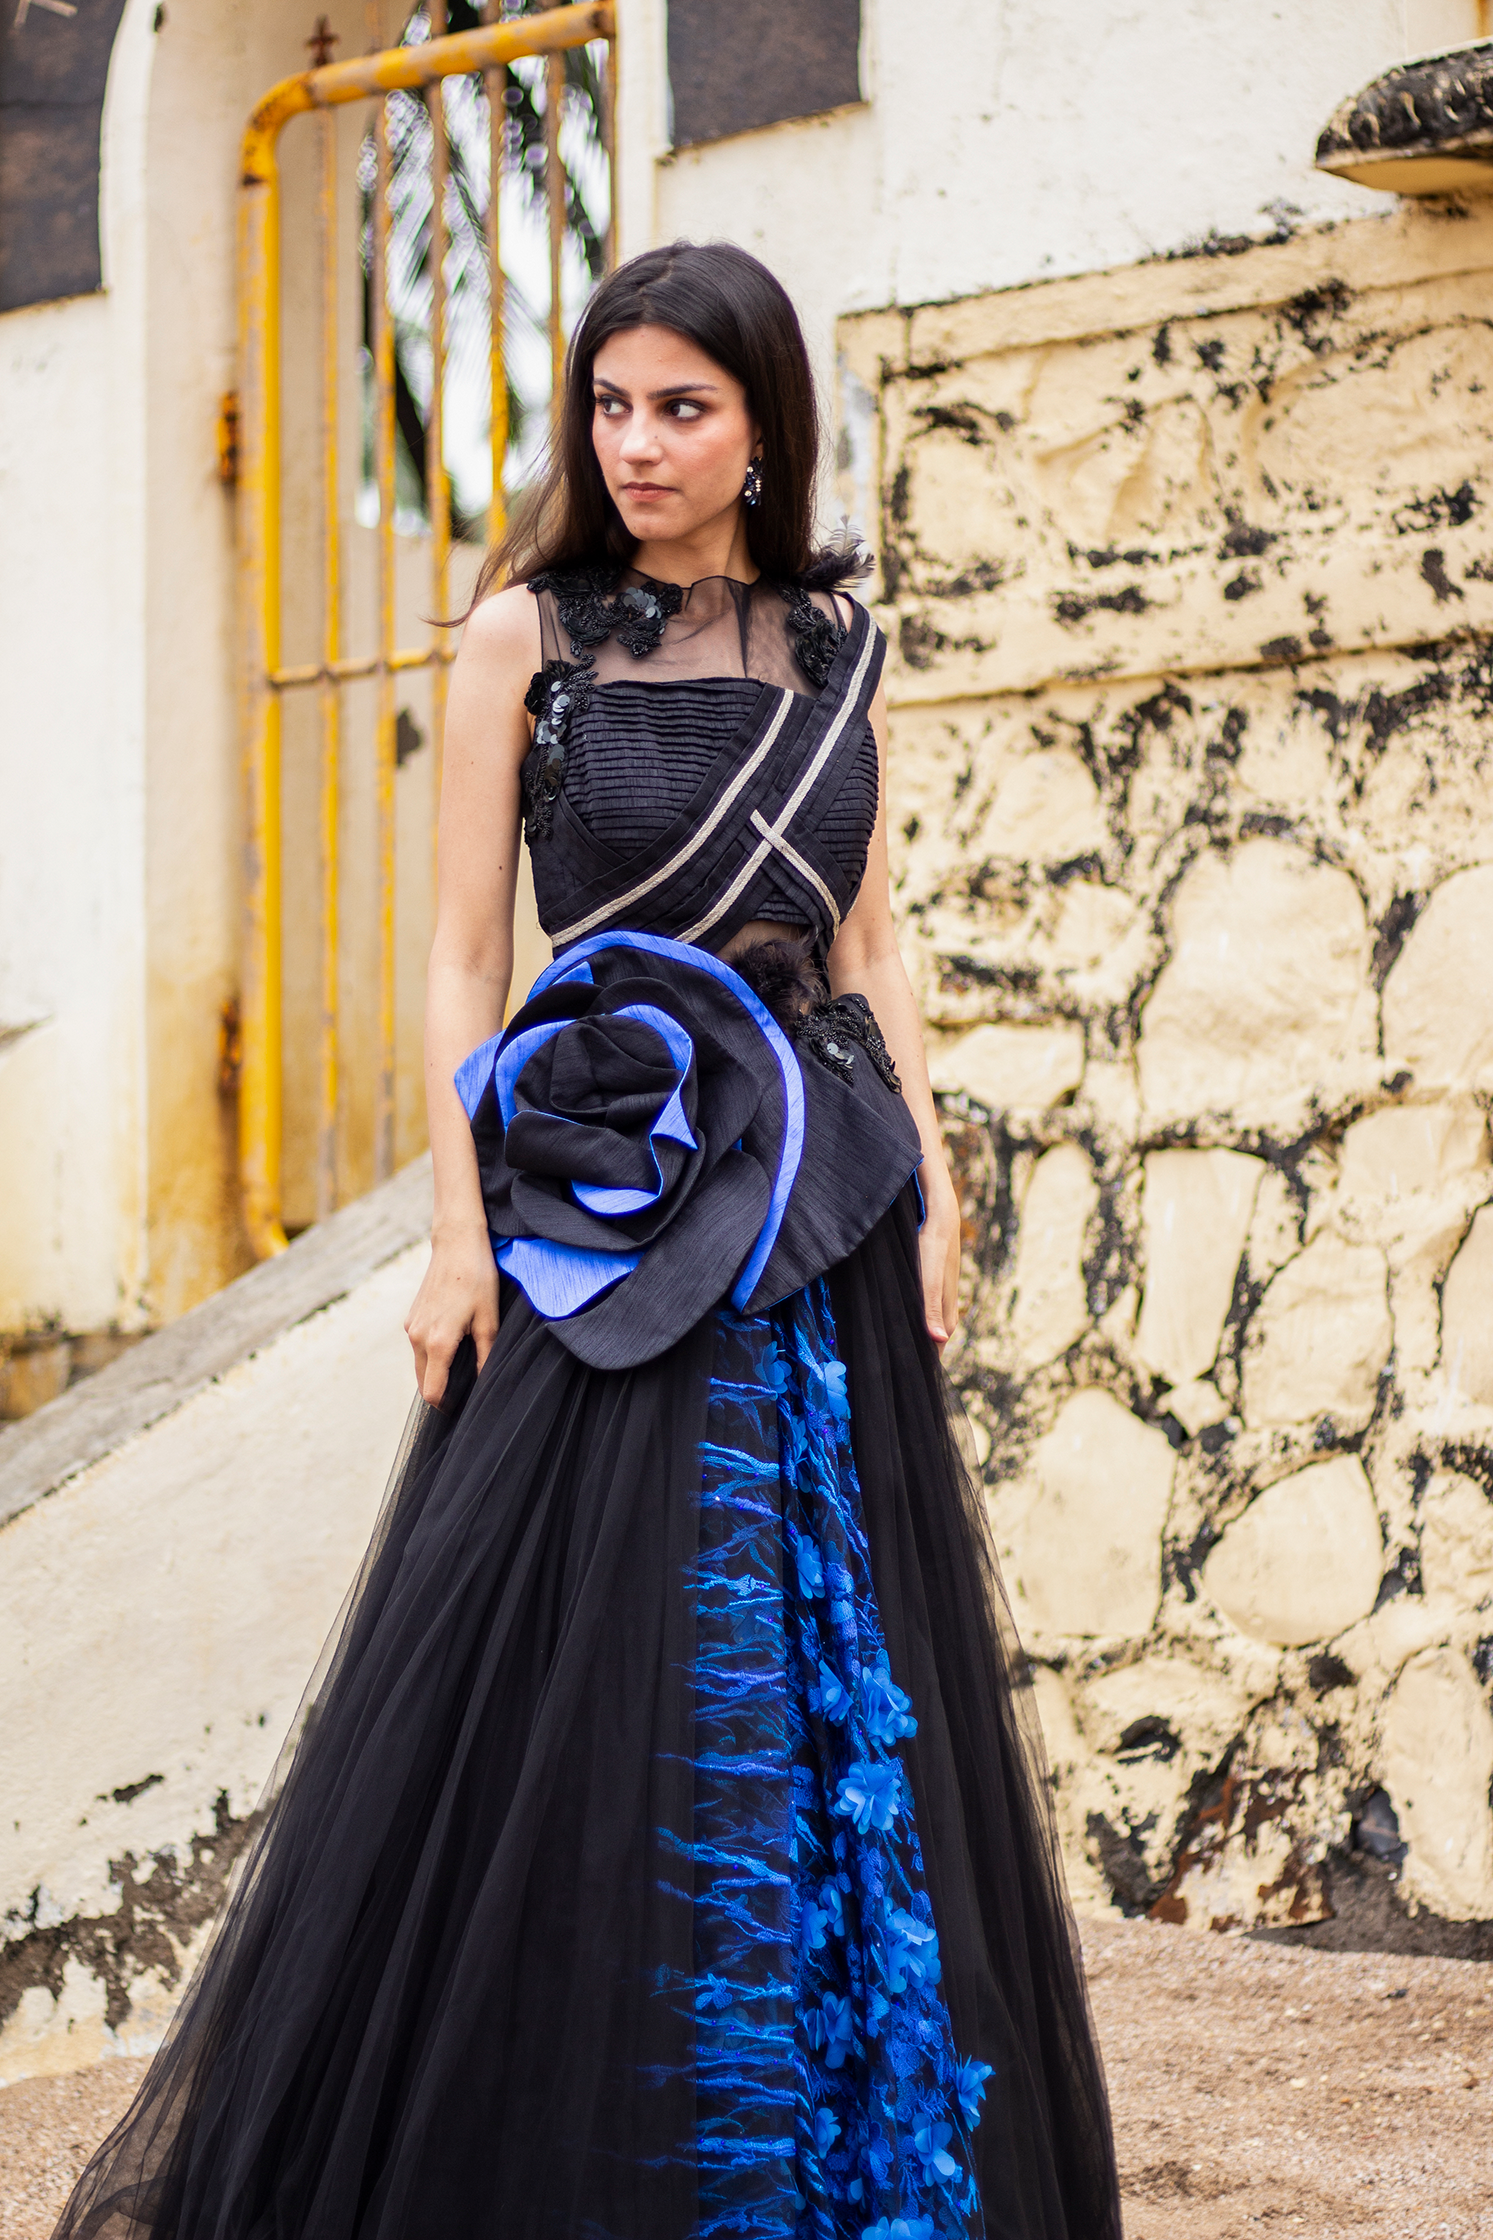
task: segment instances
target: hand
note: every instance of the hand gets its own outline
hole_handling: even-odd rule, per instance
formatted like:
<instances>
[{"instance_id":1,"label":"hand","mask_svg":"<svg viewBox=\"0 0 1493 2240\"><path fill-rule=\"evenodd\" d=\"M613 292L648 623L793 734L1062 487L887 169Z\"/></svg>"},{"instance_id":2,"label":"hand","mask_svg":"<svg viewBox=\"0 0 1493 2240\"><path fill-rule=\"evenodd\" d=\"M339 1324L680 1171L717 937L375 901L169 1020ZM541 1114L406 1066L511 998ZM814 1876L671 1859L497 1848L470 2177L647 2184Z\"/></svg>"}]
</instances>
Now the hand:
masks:
<instances>
[{"instance_id":1,"label":"hand","mask_svg":"<svg viewBox=\"0 0 1493 2240\"><path fill-rule=\"evenodd\" d=\"M479 1374L495 1340L499 1320L497 1272L486 1224L434 1237L431 1259L404 1326L414 1351L417 1381L423 1399L438 1406L444 1396L451 1362L462 1339L469 1333L474 1340Z\"/></svg>"},{"instance_id":2,"label":"hand","mask_svg":"<svg viewBox=\"0 0 1493 2240\"><path fill-rule=\"evenodd\" d=\"M961 1241L961 1216L957 1197L946 1171L940 1176L931 1174L923 1185L926 1193L926 1217L918 1237L926 1323L930 1336L941 1349L953 1337L958 1321L958 1290Z\"/></svg>"}]
</instances>

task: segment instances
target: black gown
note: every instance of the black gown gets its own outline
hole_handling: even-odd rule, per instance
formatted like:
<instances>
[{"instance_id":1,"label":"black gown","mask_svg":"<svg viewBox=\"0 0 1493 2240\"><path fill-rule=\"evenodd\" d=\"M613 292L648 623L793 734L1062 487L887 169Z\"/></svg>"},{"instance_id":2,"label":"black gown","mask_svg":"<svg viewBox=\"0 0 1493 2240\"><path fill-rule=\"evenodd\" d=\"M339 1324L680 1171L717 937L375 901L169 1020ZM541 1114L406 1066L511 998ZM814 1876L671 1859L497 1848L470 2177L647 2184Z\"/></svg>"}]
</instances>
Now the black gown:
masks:
<instances>
[{"instance_id":1,"label":"black gown","mask_svg":"<svg viewBox=\"0 0 1493 2240\"><path fill-rule=\"evenodd\" d=\"M417 1404L374 1540L285 1753L242 1877L132 2109L80 2179L56 2236L61 2240L1120 2240L1108 2107L1061 1876L1031 1699L920 1299L916 1138L874 1021L858 998L830 1002L818 968L861 879L876 808L876 752L867 717L883 646L865 611L789 585L666 587L600 570L538 580L545 644L524 802L540 912L557 957L509 1028L460 1069L501 1273L501 1330L480 1378L465 1347L441 1410ZM723 964L718 952L751 920L786 929Z\"/></svg>"}]
</instances>

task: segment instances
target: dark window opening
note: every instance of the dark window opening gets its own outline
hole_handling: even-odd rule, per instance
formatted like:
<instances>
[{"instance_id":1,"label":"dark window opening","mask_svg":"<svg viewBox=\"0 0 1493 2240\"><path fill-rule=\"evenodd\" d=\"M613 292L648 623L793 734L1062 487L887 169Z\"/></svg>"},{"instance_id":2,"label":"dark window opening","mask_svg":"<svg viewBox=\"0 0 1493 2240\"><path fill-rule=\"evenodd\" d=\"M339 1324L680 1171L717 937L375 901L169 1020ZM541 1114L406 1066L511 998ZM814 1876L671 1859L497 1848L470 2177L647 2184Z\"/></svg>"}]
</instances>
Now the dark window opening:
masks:
<instances>
[{"instance_id":1,"label":"dark window opening","mask_svg":"<svg viewBox=\"0 0 1493 2240\"><path fill-rule=\"evenodd\" d=\"M673 142L680 147L708 142L783 121L807 117L862 100L859 79L860 0L668 0L668 66L673 105Z\"/></svg>"}]
</instances>

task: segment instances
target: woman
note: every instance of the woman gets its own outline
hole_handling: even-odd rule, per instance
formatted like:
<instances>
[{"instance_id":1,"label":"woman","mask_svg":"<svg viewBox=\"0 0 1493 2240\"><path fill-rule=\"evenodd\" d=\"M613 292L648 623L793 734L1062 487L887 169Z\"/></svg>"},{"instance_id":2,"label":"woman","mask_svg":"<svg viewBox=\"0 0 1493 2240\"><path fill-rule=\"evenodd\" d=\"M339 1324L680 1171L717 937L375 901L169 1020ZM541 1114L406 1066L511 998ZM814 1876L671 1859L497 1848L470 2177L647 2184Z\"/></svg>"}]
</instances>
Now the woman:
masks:
<instances>
[{"instance_id":1,"label":"woman","mask_svg":"<svg viewBox=\"0 0 1493 2240\"><path fill-rule=\"evenodd\" d=\"M797 318L778 283L739 249L679 245L634 259L596 292L572 345L557 463L529 526L488 562L452 678L426 1043L436 1199L432 1259L408 1320L422 1399L379 1531L242 1883L130 2115L85 2173L58 2231L73 2240L489 2240L814 2235L816 2240L1119 2240L1108 2113L1041 1783L978 1505L959 1467L937 1355L955 1322L960 1222L888 906L880 633L840 586L856 564L811 548L816 402ZM504 1032L520 819L556 958Z\"/></svg>"}]
</instances>

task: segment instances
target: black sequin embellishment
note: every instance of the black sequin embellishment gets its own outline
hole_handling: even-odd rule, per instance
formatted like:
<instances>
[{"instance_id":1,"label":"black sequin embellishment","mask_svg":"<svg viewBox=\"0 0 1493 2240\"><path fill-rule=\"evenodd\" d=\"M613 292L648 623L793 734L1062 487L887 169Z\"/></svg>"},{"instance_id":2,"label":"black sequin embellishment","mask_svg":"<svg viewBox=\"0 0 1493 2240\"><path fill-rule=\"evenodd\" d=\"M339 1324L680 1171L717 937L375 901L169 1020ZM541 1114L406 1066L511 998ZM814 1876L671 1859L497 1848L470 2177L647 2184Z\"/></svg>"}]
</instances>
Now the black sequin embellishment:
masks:
<instances>
[{"instance_id":1,"label":"black sequin embellishment","mask_svg":"<svg viewBox=\"0 0 1493 2240\"><path fill-rule=\"evenodd\" d=\"M641 659L656 648L661 641L667 621L681 610L684 594L680 585L646 582L620 591L613 604L617 618L611 632L628 652Z\"/></svg>"},{"instance_id":2,"label":"black sequin embellishment","mask_svg":"<svg viewBox=\"0 0 1493 2240\"><path fill-rule=\"evenodd\" d=\"M803 1016L790 1031L811 1055L846 1080L852 1079L858 1051L863 1052L884 1083L899 1095L902 1088L893 1061L866 997L853 992L819 1005Z\"/></svg>"},{"instance_id":3,"label":"black sequin embellishment","mask_svg":"<svg viewBox=\"0 0 1493 2240\"><path fill-rule=\"evenodd\" d=\"M525 696L525 708L536 717L531 750L524 762L521 775L524 806L524 831L529 841L548 836L552 828L554 803L561 790L566 749L574 717L589 706L595 679L588 659L582 662L548 661L535 675Z\"/></svg>"},{"instance_id":4,"label":"black sequin embellishment","mask_svg":"<svg viewBox=\"0 0 1493 2240\"><path fill-rule=\"evenodd\" d=\"M589 650L613 636L636 658L643 658L660 644L668 620L681 610L685 593L680 586L646 580L618 592L619 566L548 571L529 580L531 593L549 592L554 596L558 621L570 639L572 654L578 662L588 659Z\"/></svg>"},{"instance_id":5,"label":"black sequin embellishment","mask_svg":"<svg viewBox=\"0 0 1493 2240\"><path fill-rule=\"evenodd\" d=\"M846 633L838 623L816 606L807 590L797 585L782 586L782 594L788 606L788 626L794 637L797 662L810 681L822 689L827 683L833 662Z\"/></svg>"}]
</instances>

